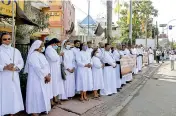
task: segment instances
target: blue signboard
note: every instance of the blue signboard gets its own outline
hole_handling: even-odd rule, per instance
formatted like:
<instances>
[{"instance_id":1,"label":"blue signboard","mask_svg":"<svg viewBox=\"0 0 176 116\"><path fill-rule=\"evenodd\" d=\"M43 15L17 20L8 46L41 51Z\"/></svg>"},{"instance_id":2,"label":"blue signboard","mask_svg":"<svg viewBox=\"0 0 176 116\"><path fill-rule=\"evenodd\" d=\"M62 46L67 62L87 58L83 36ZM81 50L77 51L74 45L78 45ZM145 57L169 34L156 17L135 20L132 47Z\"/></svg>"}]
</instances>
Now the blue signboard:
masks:
<instances>
[{"instance_id":1,"label":"blue signboard","mask_svg":"<svg viewBox=\"0 0 176 116\"><path fill-rule=\"evenodd\" d=\"M172 30L172 25L169 25L169 30Z\"/></svg>"}]
</instances>

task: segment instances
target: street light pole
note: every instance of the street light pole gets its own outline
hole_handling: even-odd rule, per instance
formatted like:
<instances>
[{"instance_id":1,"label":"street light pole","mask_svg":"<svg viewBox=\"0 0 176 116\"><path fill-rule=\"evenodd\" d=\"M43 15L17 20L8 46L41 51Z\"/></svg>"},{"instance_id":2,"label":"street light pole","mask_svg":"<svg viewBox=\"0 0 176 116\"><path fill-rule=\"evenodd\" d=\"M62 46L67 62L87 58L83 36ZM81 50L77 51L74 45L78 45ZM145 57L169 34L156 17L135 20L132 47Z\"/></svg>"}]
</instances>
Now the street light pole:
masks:
<instances>
[{"instance_id":1,"label":"street light pole","mask_svg":"<svg viewBox=\"0 0 176 116\"><path fill-rule=\"evenodd\" d=\"M89 38L89 27L90 29L89 24L90 12L90 0L88 0L88 30L87 41Z\"/></svg>"},{"instance_id":2,"label":"street light pole","mask_svg":"<svg viewBox=\"0 0 176 116\"><path fill-rule=\"evenodd\" d=\"M132 0L130 0L130 19L129 32L129 37L131 45L132 45Z\"/></svg>"},{"instance_id":3,"label":"street light pole","mask_svg":"<svg viewBox=\"0 0 176 116\"><path fill-rule=\"evenodd\" d=\"M158 41L158 25L156 20L156 31L157 35L156 33L157 39L156 37L157 41L157 50L159 46Z\"/></svg>"},{"instance_id":4,"label":"street light pole","mask_svg":"<svg viewBox=\"0 0 176 116\"><path fill-rule=\"evenodd\" d=\"M112 36L112 2L113 1L109 0L107 2L107 41L110 45L110 40Z\"/></svg>"}]
</instances>

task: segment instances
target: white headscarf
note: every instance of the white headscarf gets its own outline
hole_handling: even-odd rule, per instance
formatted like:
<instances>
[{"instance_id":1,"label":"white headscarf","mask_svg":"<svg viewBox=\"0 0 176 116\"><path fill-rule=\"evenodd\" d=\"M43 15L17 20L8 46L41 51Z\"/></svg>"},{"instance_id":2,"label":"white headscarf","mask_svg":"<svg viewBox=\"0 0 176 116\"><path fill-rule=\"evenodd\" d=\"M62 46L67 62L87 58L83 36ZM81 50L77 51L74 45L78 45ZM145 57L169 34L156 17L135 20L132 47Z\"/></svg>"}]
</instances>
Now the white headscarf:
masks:
<instances>
[{"instance_id":1,"label":"white headscarf","mask_svg":"<svg viewBox=\"0 0 176 116\"><path fill-rule=\"evenodd\" d=\"M42 41L40 40L36 40L32 45L30 48L30 50L29 50L27 58L25 67L24 72L24 73L28 73L28 59L33 52L37 49L40 48L40 47L42 43Z\"/></svg>"}]
</instances>

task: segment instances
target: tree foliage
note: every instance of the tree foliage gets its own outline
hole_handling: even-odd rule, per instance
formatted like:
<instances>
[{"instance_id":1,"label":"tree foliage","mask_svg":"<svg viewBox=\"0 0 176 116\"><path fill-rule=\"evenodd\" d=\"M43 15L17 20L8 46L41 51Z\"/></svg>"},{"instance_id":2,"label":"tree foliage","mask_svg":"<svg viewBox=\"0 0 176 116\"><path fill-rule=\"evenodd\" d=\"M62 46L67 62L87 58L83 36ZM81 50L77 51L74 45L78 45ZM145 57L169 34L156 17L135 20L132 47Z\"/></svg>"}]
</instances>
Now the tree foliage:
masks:
<instances>
[{"instance_id":1,"label":"tree foliage","mask_svg":"<svg viewBox=\"0 0 176 116\"><path fill-rule=\"evenodd\" d=\"M146 26L147 28L147 38L152 38L152 30L156 28L153 28L153 24L152 24L154 16L155 17L157 17L158 13L158 12L154 7L152 4L152 1L148 0L150 1L141 0L143 1L132 1L132 9L133 7L132 14L132 21L133 31L132 35L133 41L134 42L136 38L142 38L146 36ZM126 1L125 3L121 4L120 15L120 20L116 22L119 26L121 31L121 34L120 41L124 42L128 42L130 40L128 38L129 34L129 24L127 24L128 17L129 5Z\"/></svg>"}]
</instances>

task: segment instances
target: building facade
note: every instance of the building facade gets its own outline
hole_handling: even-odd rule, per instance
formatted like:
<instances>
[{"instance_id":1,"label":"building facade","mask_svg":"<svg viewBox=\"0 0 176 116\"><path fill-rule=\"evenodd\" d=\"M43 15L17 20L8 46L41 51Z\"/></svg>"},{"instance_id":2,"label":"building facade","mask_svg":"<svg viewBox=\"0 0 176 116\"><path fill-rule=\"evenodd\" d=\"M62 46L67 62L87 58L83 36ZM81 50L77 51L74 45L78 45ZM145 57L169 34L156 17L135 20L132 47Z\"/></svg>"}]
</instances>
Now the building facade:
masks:
<instances>
[{"instance_id":1,"label":"building facade","mask_svg":"<svg viewBox=\"0 0 176 116\"><path fill-rule=\"evenodd\" d=\"M70 30L71 26L71 25L73 22L75 26L75 8L71 2L72 1L63 1L64 16L64 35L67 40L68 38L67 34L66 36L66 31L69 30ZM75 28L74 30L71 35L71 36L75 36L76 32L75 34Z\"/></svg>"}]
</instances>

